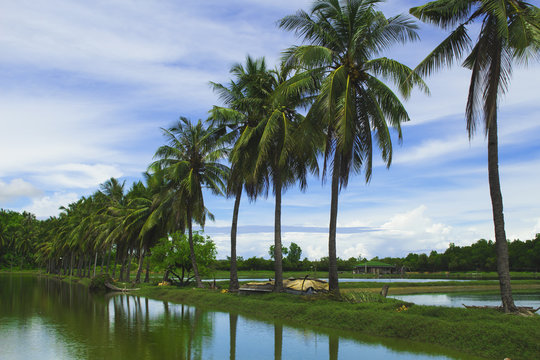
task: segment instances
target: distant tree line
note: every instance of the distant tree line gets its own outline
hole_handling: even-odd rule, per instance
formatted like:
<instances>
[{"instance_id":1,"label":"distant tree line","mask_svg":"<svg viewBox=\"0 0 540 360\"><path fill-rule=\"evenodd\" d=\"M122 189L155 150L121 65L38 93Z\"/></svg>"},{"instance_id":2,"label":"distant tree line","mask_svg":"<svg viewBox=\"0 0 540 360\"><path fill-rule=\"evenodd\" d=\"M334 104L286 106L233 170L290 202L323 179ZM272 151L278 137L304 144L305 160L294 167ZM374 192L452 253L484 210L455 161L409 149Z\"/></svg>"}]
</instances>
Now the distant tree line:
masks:
<instances>
[{"instance_id":1,"label":"distant tree line","mask_svg":"<svg viewBox=\"0 0 540 360\"><path fill-rule=\"evenodd\" d=\"M51 239L57 238L57 228L59 219L38 220L32 213L0 209L0 268L31 269L47 266L46 256ZM443 252L432 251L428 254L409 253L406 257L375 257L369 260L377 260L394 265L399 268L403 267L408 271L432 272L447 271L496 271L496 254L495 243L490 240L481 239L471 245L458 246L453 243ZM185 276L193 276L187 241L184 234L181 241L175 246L176 237L181 235L175 235L168 246L165 237L151 246L155 253L150 258L152 265L148 264L148 269L172 269L171 264L176 264L175 268L185 272ZM534 239L523 241L518 239L508 242L510 262L510 270L540 272L540 232ZM302 258L302 250L298 244L293 242L287 247L283 247L283 270L288 271L303 271L307 273L317 271L329 271L329 257L323 257L317 260L311 260L306 257ZM230 258L215 260L215 244L207 237L196 235L196 242L206 245L212 256L204 255L199 261L206 274L213 269L228 271L230 267ZM237 256L237 266L240 271L274 270L273 250L272 245L269 250L270 258L253 256L248 258ZM104 252L99 254L98 265L112 261L126 268L122 272L127 272L128 265L122 261L123 247L121 242L112 247L111 254ZM83 262L76 262L74 272L86 276L90 276L96 258L82 256ZM359 256L346 259L337 258L339 272L351 272L358 263L368 260ZM66 249L65 257L59 256L56 271L60 271L69 266L69 241L62 246ZM169 247L177 246L181 253L167 259L166 254ZM196 251L204 251L202 247ZM109 180L108 186L112 185Z\"/></svg>"},{"instance_id":2,"label":"distant tree line","mask_svg":"<svg viewBox=\"0 0 540 360\"><path fill-rule=\"evenodd\" d=\"M440 271L496 271L496 253L495 242L489 240L481 239L471 245L465 246L456 246L453 242L442 254L432 250L428 255L424 253L420 254L410 253L404 258L393 258L387 257L379 260L401 267L405 267L409 271L435 272ZM523 241L519 240L508 241L510 267L510 271L532 271L536 272L540 270L540 234L536 234L535 239Z\"/></svg>"},{"instance_id":3,"label":"distant tree line","mask_svg":"<svg viewBox=\"0 0 540 360\"><path fill-rule=\"evenodd\" d=\"M458 246L453 243L443 252L432 251L428 254L409 253L406 257L375 257L370 260L378 260L406 270L416 272L465 271L496 271L496 254L495 243L490 240L481 239L471 245L465 246ZM534 239L523 241L518 239L508 242L511 271L528 271L535 272L540 271L540 232ZM328 271L328 257L324 257L318 260L310 260L306 258L292 262L288 255L283 260L283 268L287 271ZM239 270L273 270L274 260L256 256L245 259L239 256L237 260ZM360 262L369 260L358 256L347 259L337 258L339 272L352 271ZM229 270L229 259L216 261L215 268L221 270Z\"/></svg>"}]
</instances>

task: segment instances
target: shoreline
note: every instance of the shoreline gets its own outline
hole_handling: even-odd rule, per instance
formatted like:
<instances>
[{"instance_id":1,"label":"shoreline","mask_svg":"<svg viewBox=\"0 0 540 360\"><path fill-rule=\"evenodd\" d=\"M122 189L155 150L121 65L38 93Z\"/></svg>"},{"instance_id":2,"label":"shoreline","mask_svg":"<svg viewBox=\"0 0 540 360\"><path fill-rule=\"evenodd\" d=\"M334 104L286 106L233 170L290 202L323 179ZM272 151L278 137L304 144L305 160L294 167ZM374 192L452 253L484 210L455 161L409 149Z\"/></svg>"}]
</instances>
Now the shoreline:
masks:
<instances>
[{"instance_id":1,"label":"shoreline","mask_svg":"<svg viewBox=\"0 0 540 360\"><path fill-rule=\"evenodd\" d=\"M239 295L204 289L184 289L164 287L146 286L130 294L142 296L154 299L197 306L210 310L231 312L265 321L280 321L293 326L304 326L315 329L319 328L329 331L342 331L390 340L395 339L436 346L459 358L479 357L489 359L505 358L518 359L537 359L540 355L540 345L537 340L540 336L540 317L526 317L504 314L494 310L455 308L415 305L395 299L382 299L378 302L351 303L329 299L328 296L303 296L283 294ZM397 310L404 304L407 310L402 311Z\"/></svg>"},{"instance_id":2,"label":"shoreline","mask_svg":"<svg viewBox=\"0 0 540 360\"><path fill-rule=\"evenodd\" d=\"M384 343L401 342L414 342L417 349L421 350L424 344L429 350L434 344L437 353L458 358L513 359L540 359L540 316L524 317L517 315L507 315L491 309L472 309L414 305L404 301L379 297L373 293L381 288L360 288L361 293L366 294L369 302L353 303L331 299L326 295L304 296L285 294L240 295L207 289L165 287L139 283L140 290L132 292L128 295L147 297L153 299L195 306L208 310L236 313L256 320L281 322L286 325L301 327L327 332L338 331L352 334L360 341L363 337L379 339ZM35 272L18 272L22 274L44 276L68 282L78 283L88 287L90 279L71 279L60 276ZM404 286L401 290L419 293L426 288L431 292L440 286ZM536 290L540 288L538 283L522 284L518 281L517 287ZM447 288L458 287L445 284L439 292L449 292ZM486 291L485 286L492 289L493 285L484 285L477 291ZM460 292L471 292L471 287L467 286ZM345 289L344 296L353 289ZM407 310L399 310L404 305Z\"/></svg>"}]
</instances>

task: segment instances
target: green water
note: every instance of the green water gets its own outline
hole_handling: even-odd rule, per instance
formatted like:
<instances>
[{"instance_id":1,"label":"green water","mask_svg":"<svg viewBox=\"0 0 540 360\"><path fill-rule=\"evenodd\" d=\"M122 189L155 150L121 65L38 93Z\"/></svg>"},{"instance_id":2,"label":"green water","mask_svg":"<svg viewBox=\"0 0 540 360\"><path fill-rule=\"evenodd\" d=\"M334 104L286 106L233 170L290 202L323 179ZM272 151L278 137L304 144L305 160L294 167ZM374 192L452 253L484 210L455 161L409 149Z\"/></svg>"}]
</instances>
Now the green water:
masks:
<instances>
[{"instance_id":1,"label":"green water","mask_svg":"<svg viewBox=\"0 0 540 360\"><path fill-rule=\"evenodd\" d=\"M0 274L0 359L171 359L362 359L448 359L465 358L458 355L441 352L440 348L390 339L375 339L349 333L323 333L311 329L295 328L276 323L262 322L234 314L206 311L195 307L152 300L143 297L118 295L114 296L92 295L85 287L42 277Z\"/></svg>"}]
</instances>

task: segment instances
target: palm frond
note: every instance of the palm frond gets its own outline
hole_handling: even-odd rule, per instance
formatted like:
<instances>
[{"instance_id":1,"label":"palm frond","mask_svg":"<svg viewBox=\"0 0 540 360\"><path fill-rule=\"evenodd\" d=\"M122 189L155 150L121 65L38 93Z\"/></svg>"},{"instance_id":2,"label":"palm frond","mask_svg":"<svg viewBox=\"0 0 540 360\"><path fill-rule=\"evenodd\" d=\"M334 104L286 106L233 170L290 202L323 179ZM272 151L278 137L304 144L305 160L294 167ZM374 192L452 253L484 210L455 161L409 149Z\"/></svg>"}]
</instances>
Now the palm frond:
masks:
<instances>
[{"instance_id":1,"label":"palm frond","mask_svg":"<svg viewBox=\"0 0 540 360\"><path fill-rule=\"evenodd\" d=\"M435 71L443 67L452 65L455 60L461 58L464 53L471 48L471 40L467 33L466 26L462 24L459 26L444 40L415 68L415 72L422 76L430 75Z\"/></svg>"}]
</instances>

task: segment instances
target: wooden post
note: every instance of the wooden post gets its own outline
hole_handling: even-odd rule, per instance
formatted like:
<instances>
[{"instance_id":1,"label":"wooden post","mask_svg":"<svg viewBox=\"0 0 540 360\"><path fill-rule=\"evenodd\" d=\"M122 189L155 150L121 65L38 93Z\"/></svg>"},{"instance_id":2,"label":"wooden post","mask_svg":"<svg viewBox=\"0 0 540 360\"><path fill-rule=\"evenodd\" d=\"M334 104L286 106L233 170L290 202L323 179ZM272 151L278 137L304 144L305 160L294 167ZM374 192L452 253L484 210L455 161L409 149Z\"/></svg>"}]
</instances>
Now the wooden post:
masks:
<instances>
[{"instance_id":1,"label":"wooden post","mask_svg":"<svg viewBox=\"0 0 540 360\"><path fill-rule=\"evenodd\" d=\"M387 296L388 291L389 287L389 285L384 285L381 290L380 295L386 298Z\"/></svg>"}]
</instances>

